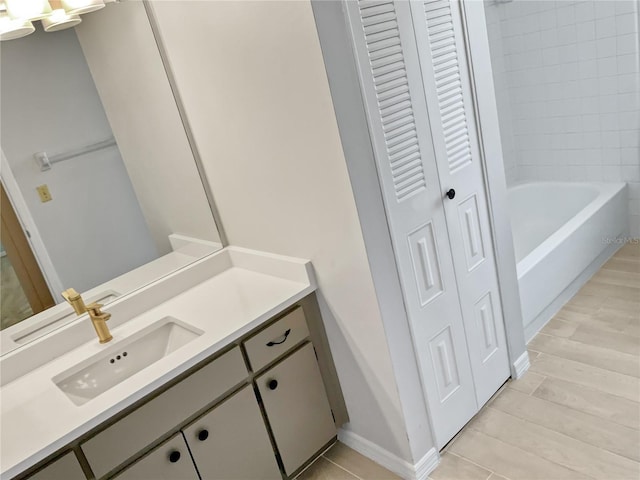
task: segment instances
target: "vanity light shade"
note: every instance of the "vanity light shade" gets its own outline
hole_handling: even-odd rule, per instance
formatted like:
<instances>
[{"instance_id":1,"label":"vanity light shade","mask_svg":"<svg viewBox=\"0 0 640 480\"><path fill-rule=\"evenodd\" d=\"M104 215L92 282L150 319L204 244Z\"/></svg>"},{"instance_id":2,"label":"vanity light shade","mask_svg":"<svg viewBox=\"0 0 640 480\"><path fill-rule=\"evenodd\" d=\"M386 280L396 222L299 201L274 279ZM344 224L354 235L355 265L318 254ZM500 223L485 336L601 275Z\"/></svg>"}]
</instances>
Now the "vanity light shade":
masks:
<instances>
[{"instance_id":1,"label":"vanity light shade","mask_svg":"<svg viewBox=\"0 0 640 480\"><path fill-rule=\"evenodd\" d=\"M102 0L61 0L62 6L67 13L71 15L76 15L89 13L103 8L105 7L105 2Z\"/></svg>"},{"instance_id":2,"label":"vanity light shade","mask_svg":"<svg viewBox=\"0 0 640 480\"><path fill-rule=\"evenodd\" d=\"M35 28L30 21L18 20L12 19L6 12L0 12L0 41L10 40L26 36L34 32Z\"/></svg>"},{"instance_id":3,"label":"vanity light shade","mask_svg":"<svg viewBox=\"0 0 640 480\"><path fill-rule=\"evenodd\" d=\"M11 18L25 22L26 21L30 21L39 20L51 14L52 8L47 0L5 0L7 12Z\"/></svg>"},{"instance_id":4,"label":"vanity light shade","mask_svg":"<svg viewBox=\"0 0 640 480\"><path fill-rule=\"evenodd\" d=\"M45 32L53 32L71 28L82 22L81 18L77 15L69 15L62 9L55 9L49 17L42 19L41 22Z\"/></svg>"}]
</instances>

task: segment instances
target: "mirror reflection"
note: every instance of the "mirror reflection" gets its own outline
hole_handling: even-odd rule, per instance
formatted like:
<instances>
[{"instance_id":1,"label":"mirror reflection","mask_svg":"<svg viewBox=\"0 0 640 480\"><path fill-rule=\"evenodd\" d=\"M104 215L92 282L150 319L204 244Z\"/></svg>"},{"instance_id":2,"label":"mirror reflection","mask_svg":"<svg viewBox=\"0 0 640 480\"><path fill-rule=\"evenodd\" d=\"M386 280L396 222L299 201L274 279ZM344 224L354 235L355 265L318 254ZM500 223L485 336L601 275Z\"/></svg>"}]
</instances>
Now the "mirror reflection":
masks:
<instances>
[{"instance_id":1,"label":"mirror reflection","mask_svg":"<svg viewBox=\"0 0 640 480\"><path fill-rule=\"evenodd\" d=\"M86 16L92 19L80 28L47 33L39 29L31 35L0 44L2 183L2 210L0 299L3 354L77 317L59 293L73 286L87 301L105 304L220 248L220 239L208 200L158 52L142 60L137 72L103 54L115 32L100 28L101 17L107 20L121 4L112 4L103 10ZM157 48L143 8L139 10L135 28L148 36L148 44Z\"/></svg>"}]
</instances>

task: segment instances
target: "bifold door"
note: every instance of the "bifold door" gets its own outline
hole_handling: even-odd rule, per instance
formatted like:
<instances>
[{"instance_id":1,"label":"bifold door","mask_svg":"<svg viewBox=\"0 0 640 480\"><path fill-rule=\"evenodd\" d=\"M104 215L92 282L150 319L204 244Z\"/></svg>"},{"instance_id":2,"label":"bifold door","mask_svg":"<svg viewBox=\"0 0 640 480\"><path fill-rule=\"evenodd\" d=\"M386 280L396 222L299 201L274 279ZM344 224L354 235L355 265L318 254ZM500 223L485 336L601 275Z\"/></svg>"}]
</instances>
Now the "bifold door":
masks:
<instances>
[{"instance_id":1,"label":"bifold door","mask_svg":"<svg viewBox=\"0 0 640 480\"><path fill-rule=\"evenodd\" d=\"M419 365L438 446L443 447L469 420L509 376L508 362L489 224L483 172L475 126L469 76L467 70L460 10L456 1L362 1L346 3L379 177Z\"/></svg>"}]
</instances>

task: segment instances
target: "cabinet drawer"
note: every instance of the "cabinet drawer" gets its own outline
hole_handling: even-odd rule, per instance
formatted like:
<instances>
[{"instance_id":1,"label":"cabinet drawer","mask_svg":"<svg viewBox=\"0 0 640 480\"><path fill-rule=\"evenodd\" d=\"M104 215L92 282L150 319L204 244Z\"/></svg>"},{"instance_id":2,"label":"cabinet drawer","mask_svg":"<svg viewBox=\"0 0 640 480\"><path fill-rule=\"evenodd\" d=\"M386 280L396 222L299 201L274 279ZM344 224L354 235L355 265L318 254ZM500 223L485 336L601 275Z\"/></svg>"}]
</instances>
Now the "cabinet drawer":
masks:
<instances>
[{"instance_id":1,"label":"cabinet drawer","mask_svg":"<svg viewBox=\"0 0 640 480\"><path fill-rule=\"evenodd\" d=\"M244 381L248 374L240 350L236 347L213 361L98 434L80 445L96 477L99 478L141 450L236 385Z\"/></svg>"},{"instance_id":2,"label":"cabinet drawer","mask_svg":"<svg viewBox=\"0 0 640 480\"><path fill-rule=\"evenodd\" d=\"M304 339L308 337L309 333L302 307L297 308L279 320L250 338L244 342L244 345L253 371L257 371L290 349Z\"/></svg>"},{"instance_id":3,"label":"cabinet drawer","mask_svg":"<svg viewBox=\"0 0 640 480\"><path fill-rule=\"evenodd\" d=\"M80 465L73 452L69 452L62 457L46 466L33 475L28 477L29 480L87 480Z\"/></svg>"},{"instance_id":4,"label":"cabinet drawer","mask_svg":"<svg viewBox=\"0 0 640 480\"><path fill-rule=\"evenodd\" d=\"M336 436L336 429L312 345L308 343L299 350L260 376L256 380L264 405L270 426L287 474L291 475L324 446Z\"/></svg>"},{"instance_id":5,"label":"cabinet drawer","mask_svg":"<svg viewBox=\"0 0 640 480\"><path fill-rule=\"evenodd\" d=\"M115 477L118 480L198 480L199 478L189 453L187 446L181 433L179 433L155 449L150 453Z\"/></svg>"}]
</instances>

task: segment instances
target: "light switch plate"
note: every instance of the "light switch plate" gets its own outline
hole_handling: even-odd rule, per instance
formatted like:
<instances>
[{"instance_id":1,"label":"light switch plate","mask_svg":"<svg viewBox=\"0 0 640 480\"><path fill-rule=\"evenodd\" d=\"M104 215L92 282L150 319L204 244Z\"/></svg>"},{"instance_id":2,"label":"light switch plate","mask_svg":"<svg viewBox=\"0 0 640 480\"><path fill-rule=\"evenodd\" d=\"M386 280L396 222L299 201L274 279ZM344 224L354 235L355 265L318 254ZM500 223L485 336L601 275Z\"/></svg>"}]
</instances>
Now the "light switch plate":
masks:
<instances>
[{"instance_id":1,"label":"light switch plate","mask_svg":"<svg viewBox=\"0 0 640 480\"><path fill-rule=\"evenodd\" d=\"M42 203L45 203L52 200L52 197L50 192L48 188L48 185L44 184L44 185L39 186L36 188Z\"/></svg>"}]
</instances>

